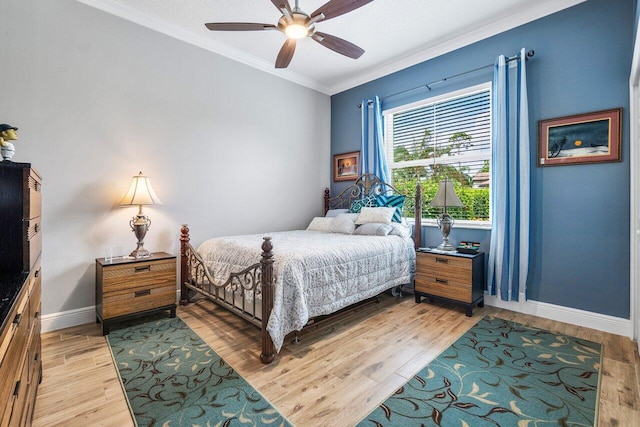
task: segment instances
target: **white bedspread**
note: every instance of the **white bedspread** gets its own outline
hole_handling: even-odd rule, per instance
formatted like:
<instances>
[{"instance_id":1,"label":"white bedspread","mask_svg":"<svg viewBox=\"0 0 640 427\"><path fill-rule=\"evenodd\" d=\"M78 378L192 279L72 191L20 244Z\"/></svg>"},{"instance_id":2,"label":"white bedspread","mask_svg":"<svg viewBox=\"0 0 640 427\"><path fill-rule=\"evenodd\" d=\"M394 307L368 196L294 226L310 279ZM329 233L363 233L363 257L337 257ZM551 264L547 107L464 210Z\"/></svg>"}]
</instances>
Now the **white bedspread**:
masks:
<instances>
[{"instance_id":1,"label":"white bedspread","mask_svg":"<svg viewBox=\"0 0 640 427\"><path fill-rule=\"evenodd\" d=\"M362 236L301 230L216 238L206 241L197 249L217 283L223 283L232 272L237 272L260 260L263 236L272 236L274 259L274 305L267 328L278 352L287 333L301 329L311 317L329 314L347 306L376 295L391 287L409 283L415 262L415 253L412 239L394 235L382 236Z\"/></svg>"}]
</instances>

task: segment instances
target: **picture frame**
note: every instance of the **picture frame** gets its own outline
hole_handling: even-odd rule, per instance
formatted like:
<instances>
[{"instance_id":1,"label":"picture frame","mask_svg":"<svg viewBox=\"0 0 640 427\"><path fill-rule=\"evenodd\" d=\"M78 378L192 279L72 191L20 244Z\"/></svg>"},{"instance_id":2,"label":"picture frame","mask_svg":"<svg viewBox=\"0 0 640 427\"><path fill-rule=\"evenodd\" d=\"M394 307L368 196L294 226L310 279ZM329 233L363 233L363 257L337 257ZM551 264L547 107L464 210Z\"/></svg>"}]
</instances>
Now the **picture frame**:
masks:
<instances>
[{"instance_id":1,"label":"picture frame","mask_svg":"<svg viewBox=\"0 0 640 427\"><path fill-rule=\"evenodd\" d=\"M612 109L539 121L538 130L538 166L547 166L597 163L621 161L621 108Z\"/></svg>"},{"instance_id":2,"label":"picture frame","mask_svg":"<svg viewBox=\"0 0 640 427\"><path fill-rule=\"evenodd\" d=\"M360 160L360 150L352 152L334 155L333 170L334 174L333 181L348 181L355 180L359 176Z\"/></svg>"}]
</instances>

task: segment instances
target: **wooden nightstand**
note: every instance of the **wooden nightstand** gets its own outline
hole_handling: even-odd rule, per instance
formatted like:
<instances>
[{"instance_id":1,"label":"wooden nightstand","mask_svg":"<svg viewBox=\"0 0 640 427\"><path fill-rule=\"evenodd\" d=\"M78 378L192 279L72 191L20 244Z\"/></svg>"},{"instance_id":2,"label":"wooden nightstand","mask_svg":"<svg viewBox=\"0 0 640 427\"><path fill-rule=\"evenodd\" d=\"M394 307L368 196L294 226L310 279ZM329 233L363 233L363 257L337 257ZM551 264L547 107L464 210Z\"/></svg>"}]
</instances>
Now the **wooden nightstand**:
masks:
<instances>
[{"instance_id":1,"label":"wooden nightstand","mask_svg":"<svg viewBox=\"0 0 640 427\"><path fill-rule=\"evenodd\" d=\"M484 304L484 253L471 255L453 252L430 251L426 249L419 249L416 256L415 301L420 304L422 297L438 299L458 304L465 307L467 316L471 317L473 304L477 304L481 308Z\"/></svg>"},{"instance_id":2,"label":"wooden nightstand","mask_svg":"<svg viewBox=\"0 0 640 427\"><path fill-rule=\"evenodd\" d=\"M170 310L170 317L176 317L176 257L165 252L156 252L147 258L135 259L121 258L108 262L103 258L96 259L96 300L97 322L102 323L102 335L108 334L112 323L156 311Z\"/></svg>"}]
</instances>

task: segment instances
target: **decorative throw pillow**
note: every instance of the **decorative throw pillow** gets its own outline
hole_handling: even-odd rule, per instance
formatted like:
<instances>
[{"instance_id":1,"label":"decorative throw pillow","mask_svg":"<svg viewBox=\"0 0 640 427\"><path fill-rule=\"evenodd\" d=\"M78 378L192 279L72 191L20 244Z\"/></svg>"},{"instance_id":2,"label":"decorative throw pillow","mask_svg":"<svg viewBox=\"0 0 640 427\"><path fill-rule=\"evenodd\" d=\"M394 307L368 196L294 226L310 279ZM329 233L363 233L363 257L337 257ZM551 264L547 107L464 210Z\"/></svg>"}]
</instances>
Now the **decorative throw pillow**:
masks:
<instances>
[{"instance_id":1,"label":"decorative throw pillow","mask_svg":"<svg viewBox=\"0 0 640 427\"><path fill-rule=\"evenodd\" d=\"M355 224L378 223L389 224L393 215L397 208L385 207L363 207L355 223Z\"/></svg>"},{"instance_id":2,"label":"decorative throw pillow","mask_svg":"<svg viewBox=\"0 0 640 427\"><path fill-rule=\"evenodd\" d=\"M315 217L311 222L307 228L307 230L316 231L327 232L331 232L331 226L333 222L334 218L319 217Z\"/></svg>"},{"instance_id":3,"label":"decorative throw pillow","mask_svg":"<svg viewBox=\"0 0 640 427\"><path fill-rule=\"evenodd\" d=\"M376 199L376 205L380 207L395 207L396 210L393 216L392 221L400 223L402 220L402 210L404 202L405 202L406 196L402 195L378 195Z\"/></svg>"},{"instance_id":4,"label":"decorative throw pillow","mask_svg":"<svg viewBox=\"0 0 640 427\"><path fill-rule=\"evenodd\" d=\"M336 217L341 214L348 213L349 213L349 209L331 209L326 212L325 217Z\"/></svg>"},{"instance_id":5,"label":"decorative throw pillow","mask_svg":"<svg viewBox=\"0 0 640 427\"><path fill-rule=\"evenodd\" d=\"M358 226L353 234L358 235L383 236L386 236L391 232L393 228L391 224L375 223L369 223Z\"/></svg>"},{"instance_id":6,"label":"decorative throw pillow","mask_svg":"<svg viewBox=\"0 0 640 427\"><path fill-rule=\"evenodd\" d=\"M333 218L330 230L332 233L351 234L355 231L355 221L358 215L349 213L347 214L341 214Z\"/></svg>"},{"instance_id":7,"label":"decorative throw pillow","mask_svg":"<svg viewBox=\"0 0 640 427\"><path fill-rule=\"evenodd\" d=\"M375 207L376 205L376 197L372 195L366 197L362 199L356 200L353 201L350 208L350 212L355 213L360 213L361 209L364 207Z\"/></svg>"}]
</instances>

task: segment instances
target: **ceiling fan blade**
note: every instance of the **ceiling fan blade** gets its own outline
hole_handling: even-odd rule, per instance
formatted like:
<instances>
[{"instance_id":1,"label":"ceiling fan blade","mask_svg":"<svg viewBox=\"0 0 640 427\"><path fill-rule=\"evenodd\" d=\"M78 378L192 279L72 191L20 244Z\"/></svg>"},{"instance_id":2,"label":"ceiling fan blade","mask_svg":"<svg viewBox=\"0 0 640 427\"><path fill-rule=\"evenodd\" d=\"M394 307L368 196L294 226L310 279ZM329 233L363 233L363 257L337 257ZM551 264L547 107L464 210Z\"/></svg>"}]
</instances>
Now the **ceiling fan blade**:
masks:
<instances>
[{"instance_id":1,"label":"ceiling fan blade","mask_svg":"<svg viewBox=\"0 0 640 427\"><path fill-rule=\"evenodd\" d=\"M374 0L330 0L315 11L310 15L311 19L323 13L325 21L333 18L349 12L361 7L369 3Z\"/></svg>"},{"instance_id":2,"label":"ceiling fan blade","mask_svg":"<svg viewBox=\"0 0 640 427\"><path fill-rule=\"evenodd\" d=\"M358 59L365 51L356 45L335 36L320 32L317 32L311 37L316 41L322 45L336 52L354 59Z\"/></svg>"},{"instance_id":3,"label":"ceiling fan blade","mask_svg":"<svg viewBox=\"0 0 640 427\"><path fill-rule=\"evenodd\" d=\"M275 25L270 24L252 23L228 22L223 23L206 23L205 25L209 30L218 31L248 31L265 30L278 29Z\"/></svg>"},{"instance_id":4,"label":"ceiling fan blade","mask_svg":"<svg viewBox=\"0 0 640 427\"><path fill-rule=\"evenodd\" d=\"M276 61L275 68L286 68L290 63L294 53L296 46L296 39L287 39L283 45L277 57Z\"/></svg>"},{"instance_id":5,"label":"ceiling fan blade","mask_svg":"<svg viewBox=\"0 0 640 427\"><path fill-rule=\"evenodd\" d=\"M271 0L274 5L281 11L283 8L290 12L291 14L291 8L288 2L288 0Z\"/></svg>"}]
</instances>

